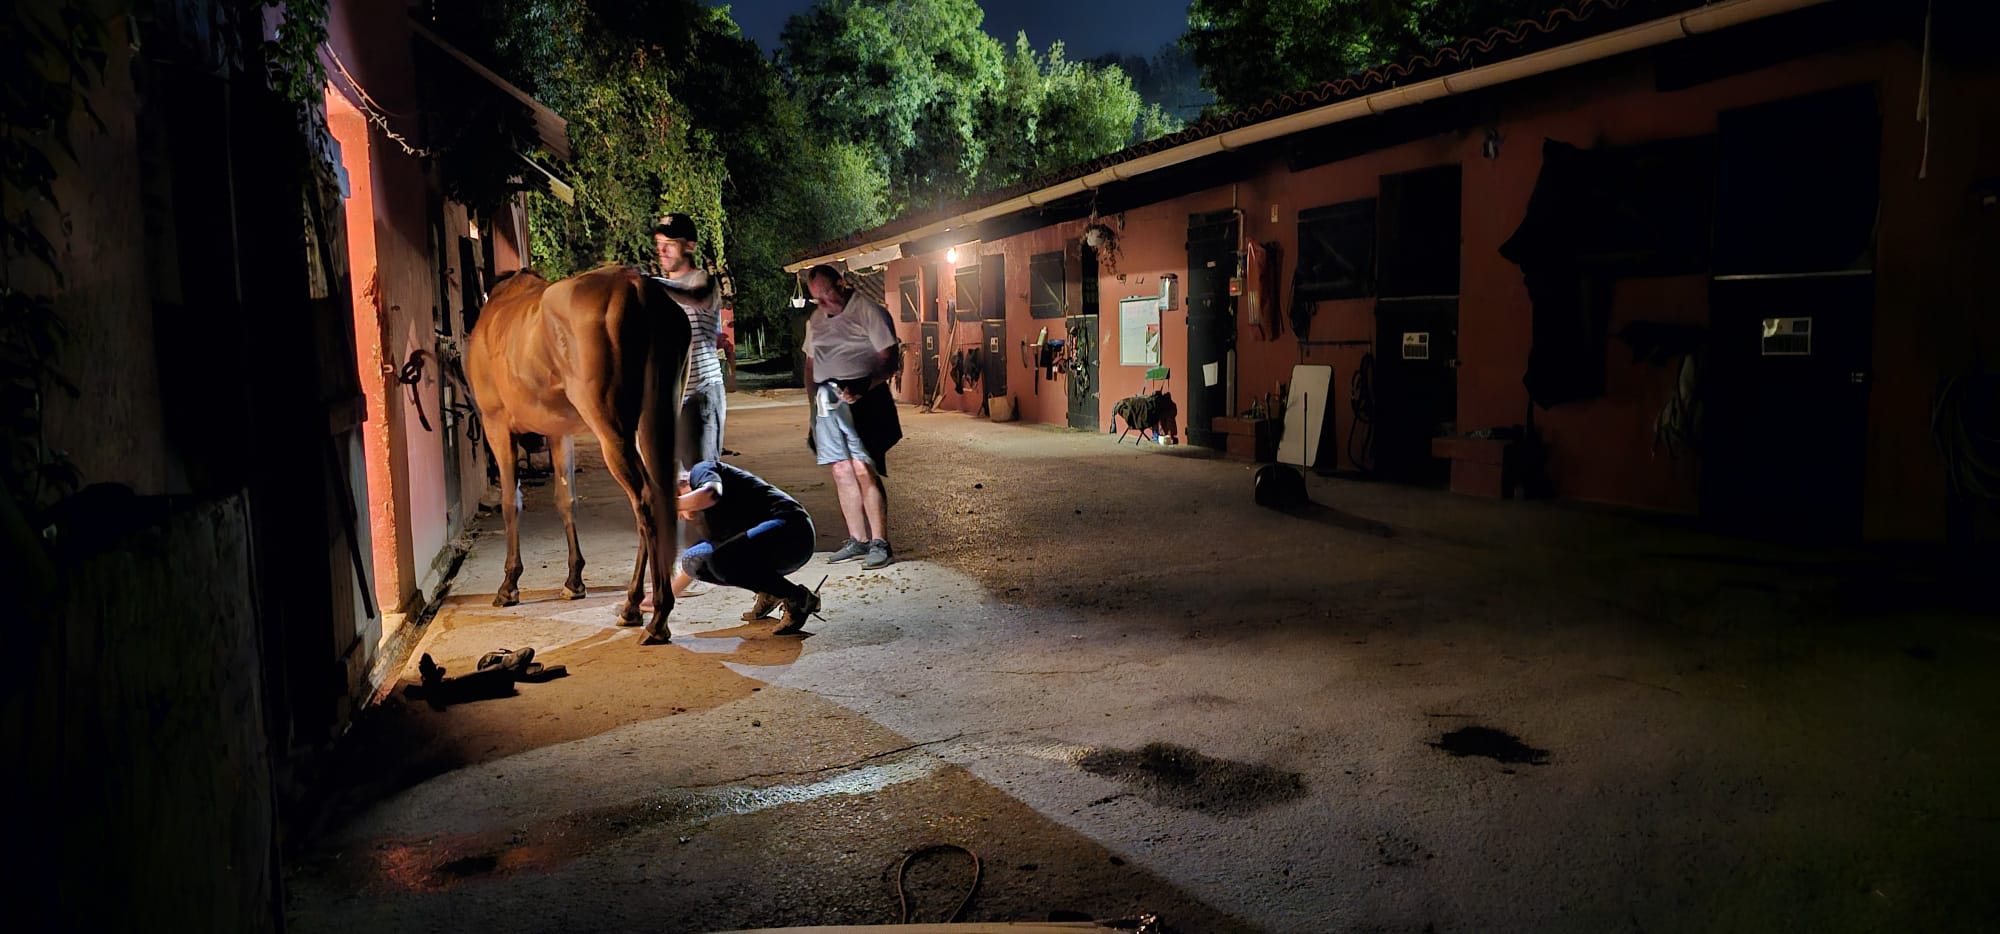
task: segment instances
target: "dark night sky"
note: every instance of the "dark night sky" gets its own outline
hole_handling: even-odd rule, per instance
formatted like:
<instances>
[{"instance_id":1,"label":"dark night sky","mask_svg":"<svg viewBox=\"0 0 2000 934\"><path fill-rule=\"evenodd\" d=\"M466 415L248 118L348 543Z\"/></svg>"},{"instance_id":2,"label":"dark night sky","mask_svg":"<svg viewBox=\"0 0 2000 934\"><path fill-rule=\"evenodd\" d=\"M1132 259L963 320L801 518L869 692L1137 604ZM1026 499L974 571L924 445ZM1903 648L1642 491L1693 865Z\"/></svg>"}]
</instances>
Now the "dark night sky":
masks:
<instances>
[{"instance_id":1,"label":"dark night sky","mask_svg":"<svg viewBox=\"0 0 2000 934\"><path fill-rule=\"evenodd\" d=\"M1185 29L1187 0L985 0L985 30L1010 46L1017 30L1026 30L1032 44L1041 51L1058 38L1065 42L1068 58L1082 59L1113 51L1151 57L1161 46L1177 39ZM813 0L735 0L727 3L745 35L757 41L767 54L775 48L786 17L811 7ZM719 0L711 0L712 5L725 5Z\"/></svg>"}]
</instances>

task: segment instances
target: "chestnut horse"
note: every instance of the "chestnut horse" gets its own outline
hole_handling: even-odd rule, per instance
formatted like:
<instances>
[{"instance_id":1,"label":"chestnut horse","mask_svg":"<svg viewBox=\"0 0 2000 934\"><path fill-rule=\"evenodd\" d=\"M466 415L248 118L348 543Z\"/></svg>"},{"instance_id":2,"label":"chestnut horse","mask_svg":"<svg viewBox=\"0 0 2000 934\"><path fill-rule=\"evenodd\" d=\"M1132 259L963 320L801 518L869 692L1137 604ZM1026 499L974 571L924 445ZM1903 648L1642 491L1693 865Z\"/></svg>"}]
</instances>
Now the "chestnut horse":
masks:
<instances>
[{"instance_id":1,"label":"chestnut horse","mask_svg":"<svg viewBox=\"0 0 2000 934\"><path fill-rule=\"evenodd\" d=\"M631 500L639 536L638 559L618 615L620 625L638 625L648 562L653 573L655 608L645 627L649 644L670 639L667 618L672 609L671 570L677 548L675 428L689 364L691 327L662 282L628 267L608 266L551 283L530 271L517 272L494 287L469 337L465 362L467 375L499 473L507 549L504 577L493 601L496 607L519 603L518 581L522 571L518 537L520 494L516 479L515 442L523 434L547 436L556 462L556 502L566 530L569 562L562 597L577 600L585 595L582 557L575 528L574 433L587 428L597 436L607 468Z\"/></svg>"}]
</instances>

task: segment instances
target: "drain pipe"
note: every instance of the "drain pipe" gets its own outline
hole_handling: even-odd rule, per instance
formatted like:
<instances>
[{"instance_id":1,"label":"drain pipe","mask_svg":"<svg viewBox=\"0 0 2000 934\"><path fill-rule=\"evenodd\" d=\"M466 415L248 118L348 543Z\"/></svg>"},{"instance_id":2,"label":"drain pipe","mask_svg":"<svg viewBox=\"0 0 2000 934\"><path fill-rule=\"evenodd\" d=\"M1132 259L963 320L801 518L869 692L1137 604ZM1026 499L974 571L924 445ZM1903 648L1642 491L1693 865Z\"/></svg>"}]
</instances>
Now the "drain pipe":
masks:
<instances>
[{"instance_id":1,"label":"drain pipe","mask_svg":"<svg viewBox=\"0 0 2000 934\"><path fill-rule=\"evenodd\" d=\"M1832 0L1724 0L1687 11L1523 56L1245 126L1126 161L1089 174L891 236L880 237L848 249L788 264L784 269L794 273L817 264L877 250L1055 202L1190 161L1301 132L1609 58L1823 4Z\"/></svg>"}]
</instances>

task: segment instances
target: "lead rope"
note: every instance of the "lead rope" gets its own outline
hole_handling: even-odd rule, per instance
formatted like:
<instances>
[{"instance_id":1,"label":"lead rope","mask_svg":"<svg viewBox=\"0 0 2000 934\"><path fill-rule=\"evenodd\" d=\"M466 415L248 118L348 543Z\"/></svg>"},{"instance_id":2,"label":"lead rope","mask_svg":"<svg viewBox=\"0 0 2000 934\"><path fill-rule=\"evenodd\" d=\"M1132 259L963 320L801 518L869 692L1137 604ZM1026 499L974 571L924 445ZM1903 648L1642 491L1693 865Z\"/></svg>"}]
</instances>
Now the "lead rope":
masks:
<instances>
[{"instance_id":1,"label":"lead rope","mask_svg":"<svg viewBox=\"0 0 2000 934\"><path fill-rule=\"evenodd\" d=\"M899 924L910 924L910 913L903 880L910 862L920 856L939 851L959 851L965 853L972 861L972 881L960 903L942 923L950 924L958 921L976 892L981 879L981 862L979 856L968 848L955 844L934 844L917 849L904 856L897 869L896 888L899 904Z\"/></svg>"}]
</instances>

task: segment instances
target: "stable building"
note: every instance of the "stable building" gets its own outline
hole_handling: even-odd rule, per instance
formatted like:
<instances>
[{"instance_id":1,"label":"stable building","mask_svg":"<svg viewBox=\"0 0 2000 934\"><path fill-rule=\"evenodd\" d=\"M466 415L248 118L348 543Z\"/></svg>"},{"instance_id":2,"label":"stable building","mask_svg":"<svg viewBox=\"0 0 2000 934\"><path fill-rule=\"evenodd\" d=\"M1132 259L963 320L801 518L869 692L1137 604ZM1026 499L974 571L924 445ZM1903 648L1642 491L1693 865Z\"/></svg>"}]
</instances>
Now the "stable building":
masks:
<instances>
[{"instance_id":1,"label":"stable building","mask_svg":"<svg viewBox=\"0 0 2000 934\"><path fill-rule=\"evenodd\" d=\"M1541 18L1224 116L1051 176L814 247L788 270L834 261L886 302L909 352L897 392L903 402L1102 432L1124 432L1120 401L1163 390L1171 437L1253 459L1275 459L1488 495L1552 495L1701 517L1734 530L1786 536L1934 541L1992 525L1992 506L1974 499L1979 402L1994 391L1981 362L2000 353L2000 68L1981 44L1995 17L1978 4L1810 0L1581 0Z\"/></svg>"}]
</instances>

